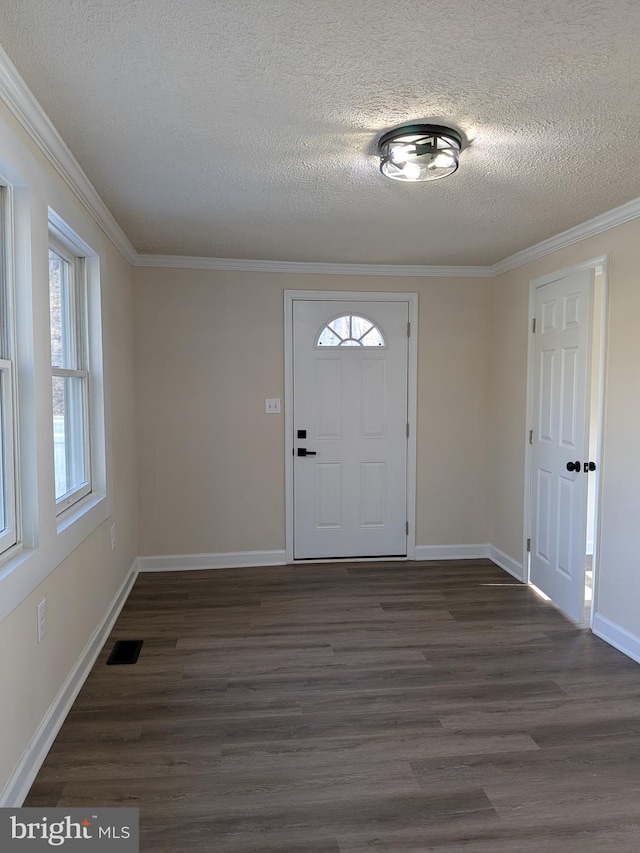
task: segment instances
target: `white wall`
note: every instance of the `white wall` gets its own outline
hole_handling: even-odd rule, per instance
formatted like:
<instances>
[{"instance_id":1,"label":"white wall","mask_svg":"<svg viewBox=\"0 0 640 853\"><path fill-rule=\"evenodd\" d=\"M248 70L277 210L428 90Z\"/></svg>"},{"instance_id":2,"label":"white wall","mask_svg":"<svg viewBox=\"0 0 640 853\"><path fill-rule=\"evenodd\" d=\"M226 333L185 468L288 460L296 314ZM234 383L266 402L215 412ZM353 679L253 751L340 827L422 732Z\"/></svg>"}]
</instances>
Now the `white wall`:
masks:
<instances>
[{"instance_id":1,"label":"white wall","mask_svg":"<svg viewBox=\"0 0 640 853\"><path fill-rule=\"evenodd\" d=\"M32 300L22 298L25 323L33 328L33 342L26 344L36 355L26 372L23 389L30 387L33 405L27 439L22 446L22 467L34 475L28 490L35 497L36 545L29 553L33 559L6 577L7 565L0 563L0 598L11 612L0 622L0 680L3 688L0 706L0 802L6 802L7 791L15 797L16 773L32 747L34 736L130 570L136 554L135 425L134 421L133 334L130 267L7 111L0 105L0 172L14 178L23 207L15 227L22 253L19 286L33 292ZM49 345L47 244L48 205L53 208L101 257L102 312L109 490L101 521L96 528L59 536L52 501L51 383ZM48 632L40 645L36 641L36 603L47 597ZM117 524L117 548L111 552L108 532L112 523ZM26 590L26 598L20 601L19 588Z\"/></svg>"},{"instance_id":2,"label":"white wall","mask_svg":"<svg viewBox=\"0 0 640 853\"><path fill-rule=\"evenodd\" d=\"M489 529L487 438L491 292L493 281L484 279L378 277L136 268L134 272L140 499L140 555L218 554L231 552L281 550L285 549L284 416L264 415L264 398L284 396L283 291L289 289L419 292L417 546L439 546L486 543Z\"/></svg>"}]
</instances>

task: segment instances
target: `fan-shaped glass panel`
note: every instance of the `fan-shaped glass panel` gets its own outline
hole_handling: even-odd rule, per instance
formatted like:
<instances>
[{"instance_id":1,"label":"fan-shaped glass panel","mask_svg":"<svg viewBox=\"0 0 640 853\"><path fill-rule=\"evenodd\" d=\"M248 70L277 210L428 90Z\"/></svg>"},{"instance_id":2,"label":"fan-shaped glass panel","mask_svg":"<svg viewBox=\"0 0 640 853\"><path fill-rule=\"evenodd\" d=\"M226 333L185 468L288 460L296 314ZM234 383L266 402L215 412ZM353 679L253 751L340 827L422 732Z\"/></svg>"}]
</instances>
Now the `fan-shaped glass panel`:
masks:
<instances>
[{"instance_id":1,"label":"fan-shaped glass panel","mask_svg":"<svg viewBox=\"0 0 640 853\"><path fill-rule=\"evenodd\" d=\"M336 347L340 346L357 347L386 347L386 342L380 329L371 321L359 315L347 314L334 319L323 328L319 335L316 343L316 347Z\"/></svg>"}]
</instances>

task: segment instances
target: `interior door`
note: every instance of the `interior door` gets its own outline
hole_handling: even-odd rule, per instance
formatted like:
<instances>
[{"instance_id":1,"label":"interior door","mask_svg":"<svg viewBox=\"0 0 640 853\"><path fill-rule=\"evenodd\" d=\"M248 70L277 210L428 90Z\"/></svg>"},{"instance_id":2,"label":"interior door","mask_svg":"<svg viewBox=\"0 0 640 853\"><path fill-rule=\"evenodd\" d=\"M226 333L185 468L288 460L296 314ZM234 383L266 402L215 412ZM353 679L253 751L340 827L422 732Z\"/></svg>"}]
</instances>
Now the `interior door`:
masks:
<instances>
[{"instance_id":1,"label":"interior door","mask_svg":"<svg viewBox=\"0 0 640 853\"><path fill-rule=\"evenodd\" d=\"M407 440L408 302L293 300L293 356L294 464L293 493L294 521L294 559L300 559L407 555Z\"/></svg>"},{"instance_id":2,"label":"interior door","mask_svg":"<svg viewBox=\"0 0 640 853\"><path fill-rule=\"evenodd\" d=\"M530 580L573 620L582 621L584 613L586 530L588 483L590 356L594 273L592 269L576 273L539 287L536 292L534 351L534 423L532 441L532 528L530 566Z\"/></svg>"}]
</instances>

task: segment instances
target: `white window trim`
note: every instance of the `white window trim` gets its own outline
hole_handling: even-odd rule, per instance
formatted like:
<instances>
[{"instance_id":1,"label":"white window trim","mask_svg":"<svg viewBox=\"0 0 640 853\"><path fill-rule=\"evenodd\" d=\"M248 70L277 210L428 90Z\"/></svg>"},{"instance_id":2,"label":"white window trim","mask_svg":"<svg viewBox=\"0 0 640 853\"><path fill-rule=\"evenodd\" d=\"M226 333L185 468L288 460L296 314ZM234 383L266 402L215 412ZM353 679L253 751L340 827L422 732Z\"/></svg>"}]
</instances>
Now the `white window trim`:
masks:
<instances>
[{"instance_id":1,"label":"white window trim","mask_svg":"<svg viewBox=\"0 0 640 853\"><path fill-rule=\"evenodd\" d=\"M87 358L90 369L87 399L89 430L87 434L91 485L75 501L57 512L59 534L107 496L105 397L102 343L102 311L100 285L100 257L53 209L49 208L49 242L56 251L62 250L73 258L84 258L85 299L84 320L86 324Z\"/></svg>"},{"instance_id":2,"label":"white window trim","mask_svg":"<svg viewBox=\"0 0 640 853\"><path fill-rule=\"evenodd\" d=\"M0 223L2 230L0 241L2 256L0 260L2 281L0 285L2 292L0 300L3 315L0 319L5 340L4 351L0 352L0 370L1 376L0 390L2 409L2 446L0 450L2 457L2 479L4 510L4 526L0 532L0 559L5 559L8 553L16 553L19 537L17 439L17 411L15 387L16 370L15 365L16 353L15 336L13 244L13 204L12 189L8 181L0 176Z\"/></svg>"},{"instance_id":3,"label":"white window trim","mask_svg":"<svg viewBox=\"0 0 640 853\"><path fill-rule=\"evenodd\" d=\"M104 375L102 328L101 257L75 233L83 229L84 213L66 199L58 196L71 222L78 223L74 232L52 208L41 207L21 169L30 170L23 160L16 165L0 155L0 185L6 189L6 227L7 279L9 283L14 336L10 352L0 354L13 360L12 379L14 402L13 430L16 471L15 493L18 543L0 555L0 621L15 609L109 517L111 509L108 487L110 470L108 466L109 433L105 415L106 389ZM92 433L93 491L58 517L55 512L53 476L53 439L51 427L51 380L51 363L36 339L36 318L41 315L42 285L46 284L47 214L49 230L60 242L73 241L73 250L86 258L89 355L91 378L90 424Z\"/></svg>"},{"instance_id":4,"label":"white window trim","mask_svg":"<svg viewBox=\"0 0 640 853\"><path fill-rule=\"evenodd\" d=\"M50 228L49 246L52 251L70 265L72 275L73 301L73 322L70 330L72 349L76 351L76 360L82 369L71 369L52 366L52 377L67 378L75 378L83 380L83 410L82 414L83 434L82 446L84 453L83 466L89 477L56 499L56 512L58 516L66 512L93 491L92 475L92 438L90 413L91 377L88 367L88 331L86 258L84 254L84 246L77 242L72 243L66 234L64 240L59 240L59 229ZM76 442L71 442L71 449L76 455L78 446Z\"/></svg>"},{"instance_id":5,"label":"white window trim","mask_svg":"<svg viewBox=\"0 0 640 853\"><path fill-rule=\"evenodd\" d=\"M371 327L358 339L350 338L341 340L358 340L360 348L364 349L379 350L387 349L386 336L379 325L363 314L355 315L352 311L345 314L338 314L326 323L322 325L316 334L315 339L315 349L323 350L342 347L345 344L335 344L323 345L319 343L320 338L327 329L338 338L340 335L330 328L332 323L347 316L352 317L356 316L371 323ZM362 342L362 338L366 337L373 330L377 331L383 340L383 344L368 344ZM344 347L345 350L350 349L358 350L358 346L353 347Z\"/></svg>"},{"instance_id":6,"label":"white window trim","mask_svg":"<svg viewBox=\"0 0 640 853\"><path fill-rule=\"evenodd\" d=\"M4 526L0 532L0 553L4 553L16 545L18 539L16 502L17 494L16 481L14 421L13 365L10 360L0 359L0 407L2 414L1 432L2 436L2 447L0 448L4 490L3 498L4 508Z\"/></svg>"},{"instance_id":7,"label":"white window trim","mask_svg":"<svg viewBox=\"0 0 640 853\"><path fill-rule=\"evenodd\" d=\"M107 484L107 446L102 325L102 297L100 281L100 256L49 206L48 211L49 243L61 248L74 257L82 257L84 261L85 291L85 316L89 373L88 404L88 428L91 480L91 490L57 515L56 528L59 539L68 543L79 542L92 532L108 515L110 511ZM51 434L51 453L53 458L53 434Z\"/></svg>"}]
</instances>

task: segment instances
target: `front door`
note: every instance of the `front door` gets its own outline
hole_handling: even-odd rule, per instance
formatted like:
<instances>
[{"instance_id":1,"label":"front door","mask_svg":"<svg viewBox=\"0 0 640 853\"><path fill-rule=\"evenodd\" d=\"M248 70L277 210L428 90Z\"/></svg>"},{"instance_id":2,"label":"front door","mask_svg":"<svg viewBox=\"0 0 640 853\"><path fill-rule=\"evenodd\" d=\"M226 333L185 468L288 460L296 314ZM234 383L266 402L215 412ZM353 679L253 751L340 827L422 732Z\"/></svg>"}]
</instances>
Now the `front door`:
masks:
<instances>
[{"instance_id":1,"label":"front door","mask_svg":"<svg viewBox=\"0 0 640 853\"><path fill-rule=\"evenodd\" d=\"M573 620L581 621L584 615L586 519L588 483L590 355L594 269L587 269L537 287L535 301L534 370L534 417L532 441L532 527L530 567L530 580Z\"/></svg>"},{"instance_id":2,"label":"front door","mask_svg":"<svg viewBox=\"0 0 640 853\"><path fill-rule=\"evenodd\" d=\"M407 456L408 302L401 302L297 300L293 301L294 559L388 556L404 556L407 552Z\"/></svg>"}]
</instances>

